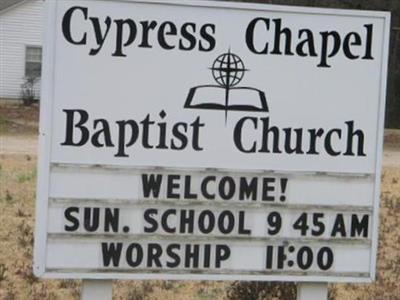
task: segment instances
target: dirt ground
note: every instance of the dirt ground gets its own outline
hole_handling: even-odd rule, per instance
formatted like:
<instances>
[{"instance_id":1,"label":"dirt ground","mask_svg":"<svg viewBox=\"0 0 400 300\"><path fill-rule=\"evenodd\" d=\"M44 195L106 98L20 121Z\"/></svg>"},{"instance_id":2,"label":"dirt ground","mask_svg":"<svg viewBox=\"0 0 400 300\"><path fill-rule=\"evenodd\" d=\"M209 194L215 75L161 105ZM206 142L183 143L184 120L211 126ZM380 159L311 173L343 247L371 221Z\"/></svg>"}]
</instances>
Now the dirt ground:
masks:
<instances>
[{"instance_id":1,"label":"dirt ground","mask_svg":"<svg viewBox=\"0 0 400 300\"><path fill-rule=\"evenodd\" d=\"M0 299L12 300L17 299L79 299L82 284L78 281L66 280L39 280L32 275L32 254L34 219L38 128L37 124L38 112L37 107L23 107L13 108L0 106L0 261ZM400 300L400 130L386 130L385 135L385 149L384 153L380 218L381 222L380 227L377 282L370 284L330 284L330 300ZM227 299L227 290L231 284L230 282L151 281L141 282L118 281L114 283L114 299L151 300L161 299L166 300L179 299L198 300ZM266 300L271 298L263 298L257 300Z\"/></svg>"}]
</instances>

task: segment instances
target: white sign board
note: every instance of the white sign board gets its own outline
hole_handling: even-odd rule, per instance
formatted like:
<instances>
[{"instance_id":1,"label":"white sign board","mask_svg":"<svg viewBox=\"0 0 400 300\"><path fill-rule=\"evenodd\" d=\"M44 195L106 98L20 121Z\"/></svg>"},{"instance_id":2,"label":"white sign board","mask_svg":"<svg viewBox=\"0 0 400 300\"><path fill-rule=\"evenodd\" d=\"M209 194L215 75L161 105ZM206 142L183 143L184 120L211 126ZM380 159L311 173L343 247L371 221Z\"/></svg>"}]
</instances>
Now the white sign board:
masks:
<instances>
[{"instance_id":1,"label":"white sign board","mask_svg":"<svg viewBox=\"0 0 400 300\"><path fill-rule=\"evenodd\" d=\"M390 17L388 13L321 9L202 1L64 1L47 1L47 29L44 53L43 92L41 106L41 139L35 256L35 274L49 278L140 279L185 279L315 281L369 281L374 279L376 262L380 172Z\"/></svg>"}]
</instances>

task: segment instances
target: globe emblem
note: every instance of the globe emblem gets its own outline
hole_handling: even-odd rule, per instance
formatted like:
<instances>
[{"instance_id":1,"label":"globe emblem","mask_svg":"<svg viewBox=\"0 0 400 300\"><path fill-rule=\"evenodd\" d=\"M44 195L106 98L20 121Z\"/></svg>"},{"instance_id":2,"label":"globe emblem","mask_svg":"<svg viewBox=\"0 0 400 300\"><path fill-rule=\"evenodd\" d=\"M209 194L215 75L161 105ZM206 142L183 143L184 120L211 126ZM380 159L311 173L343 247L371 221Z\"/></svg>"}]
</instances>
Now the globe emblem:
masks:
<instances>
[{"instance_id":1,"label":"globe emblem","mask_svg":"<svg viewBox=\"0 0 400 300\"><path fill-rule=\"evenodd\" d=\"M249 71L245 67L243 62L240 57L233 53L229 52L221 55L216 58L211 69L212 70L212 74L216 82L221 86L227 89L236 86L243 79L245 71Z\"/></svg>"},{"instance_id":2,"label":"globe emblem","mask_svg":"<svg viewBox=\"0 0 400 300\"><path fill-rule=\"evenodd\" d=\"M190 89L183 108L210 110L221 110L225 112L225 124L227 123L228 117L228 112L232 111L251 112L269 112L265 92L257 88L250 86L238 86L244 76L245 72L250 71L245 66L241 58L237 55L233 53L229 49L226 53L219 55L214 61L210 69L213 77L217 84L203 84L195 86Z\"/></svg>"}]
</instances>

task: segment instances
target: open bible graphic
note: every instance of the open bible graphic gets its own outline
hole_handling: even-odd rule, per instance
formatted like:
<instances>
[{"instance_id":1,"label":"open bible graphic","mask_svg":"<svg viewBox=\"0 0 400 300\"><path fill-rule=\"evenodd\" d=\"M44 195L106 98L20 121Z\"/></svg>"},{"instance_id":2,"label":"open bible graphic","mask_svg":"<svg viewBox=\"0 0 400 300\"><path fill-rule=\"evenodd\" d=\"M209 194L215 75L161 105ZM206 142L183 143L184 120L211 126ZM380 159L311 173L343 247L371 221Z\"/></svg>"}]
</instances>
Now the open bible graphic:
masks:
<instances>
[{"instance_id":1,"label":"open bible graphic","mask_svg":"<svg viewBox=\"0 0 400 300\"><path fill-rule=\"evenodd\" d=\"M250 70L245 68L243 61L235 54L228 51L228 53L222 54L215 60L211 69L214 79L218 85L202 85L191 88L188 95L184 107L186 108L197 109L224 110L226 119L228 111L248 111L269 112L266 97L264 92L258 89L250 87L239 87L237 86L243 78L245 73Z\"/></svg>"}]
</instances>

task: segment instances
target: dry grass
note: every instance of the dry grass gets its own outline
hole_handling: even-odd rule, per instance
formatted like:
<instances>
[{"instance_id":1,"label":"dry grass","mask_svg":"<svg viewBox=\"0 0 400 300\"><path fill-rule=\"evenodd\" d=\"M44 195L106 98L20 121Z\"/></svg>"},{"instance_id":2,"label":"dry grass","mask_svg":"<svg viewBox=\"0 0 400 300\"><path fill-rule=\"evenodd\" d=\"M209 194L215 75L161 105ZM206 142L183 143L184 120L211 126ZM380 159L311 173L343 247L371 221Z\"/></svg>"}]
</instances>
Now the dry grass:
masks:
<instances>
[{"instance_id":1,"label":"dry grass","mask_svg":"<svg viewBox=\"0 0 400 300\"><path fill-rule=\"evenodd\" d=\"M28 155L0 155L0 213L1 217L0 238L0 264L2 271L0 273L0 299L76 299L79 294L79 284L64 287L62 282L50 281L43 282L36 279L32 272L32 252L33 240L35 189L36 179L36 158Z\"/></svg>"},{"instance_id":2,"label":"dry grass","mask_svg":"<svg viewBox=\"0 0 400 300\"><path fill-rule=\"evenodd\" d=\"M0 135L10 134L14 135L25 134L35 134L38 130L38 126L39 110L37 105L30 106L14 105L8 105L0 104Z\"/></svg>"},{"instance_id":3,"label":"dry grass","mask_svg":"<svg viewBox=\"0 0 400 300\"><path fill-rule=\"evenodd\" d=\"M333 294L336 295L335 299L364 300L393 300L400 299L400 169L396 168L385 168L382 177L382 186L380 216L380 223L379 244L377 269L377 281L372 284L337 284L332 286Z\"/></svg>"}]
</instances>

